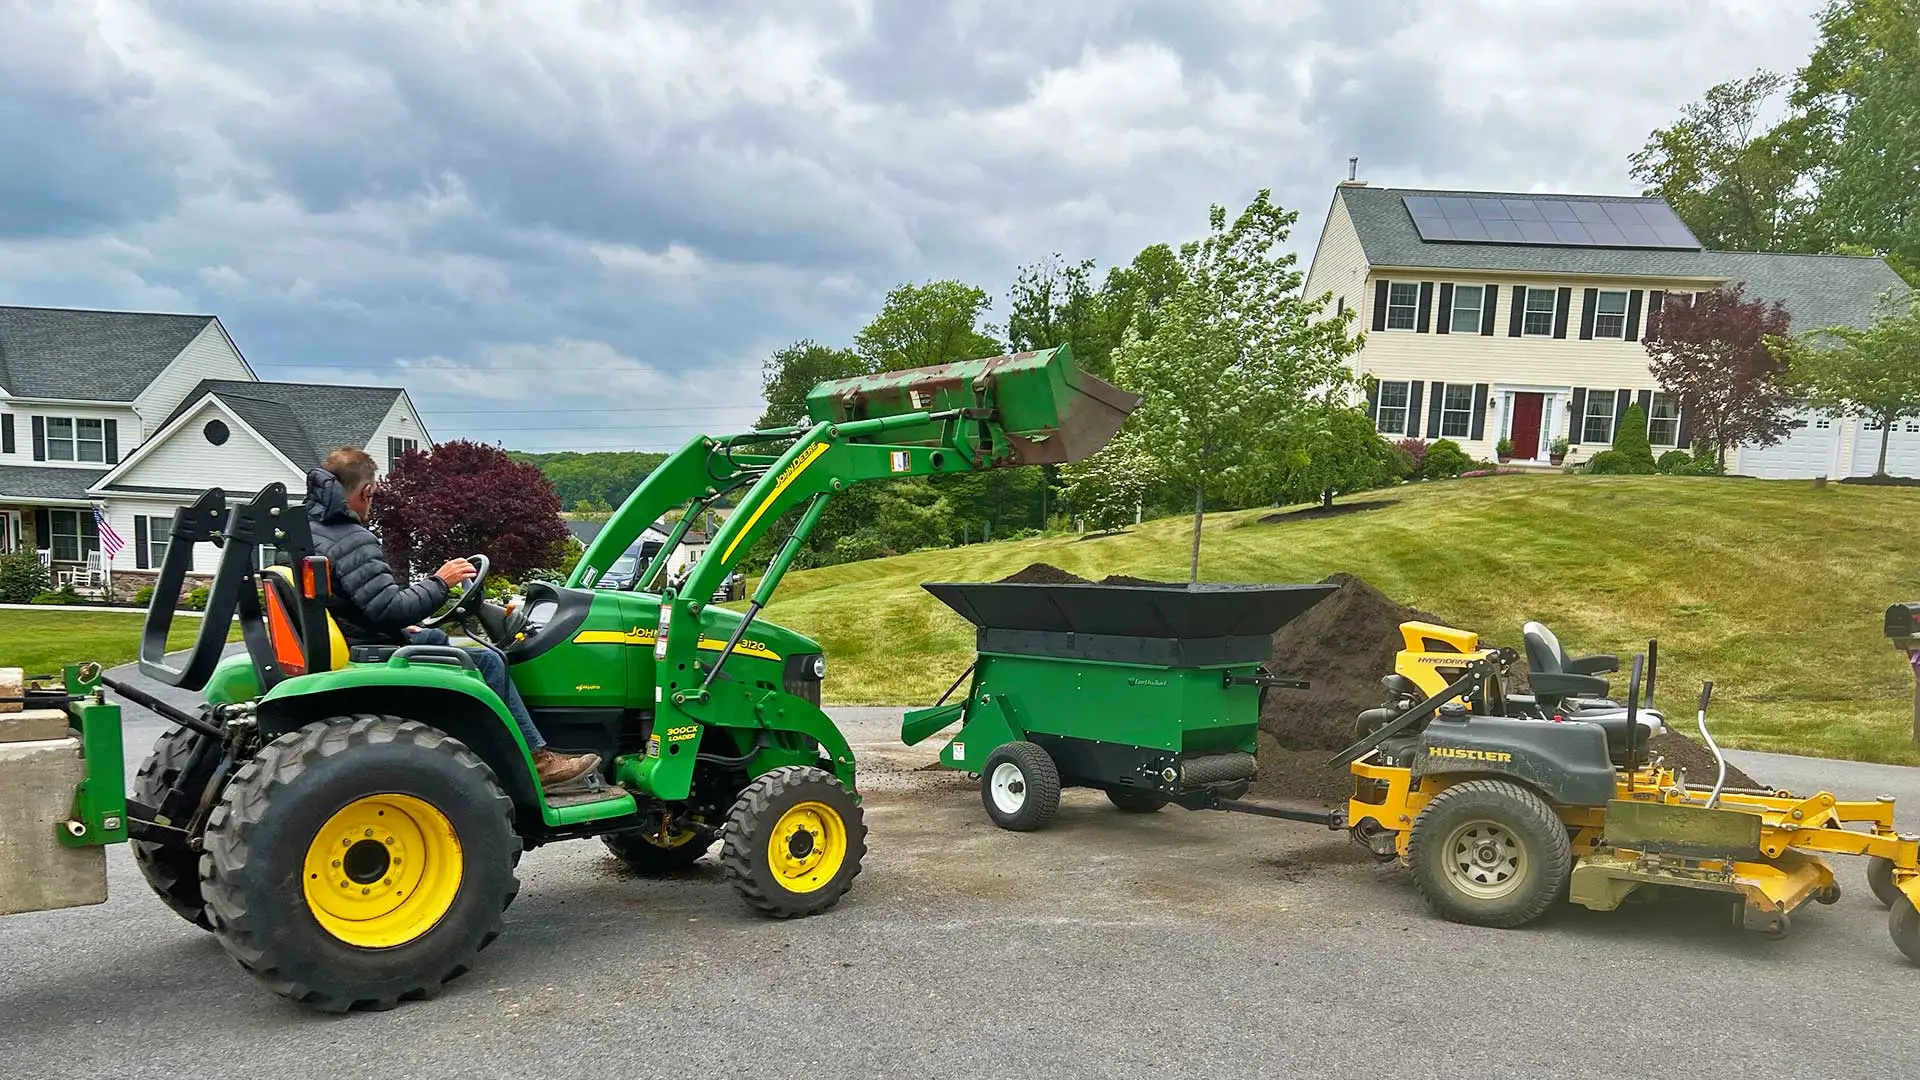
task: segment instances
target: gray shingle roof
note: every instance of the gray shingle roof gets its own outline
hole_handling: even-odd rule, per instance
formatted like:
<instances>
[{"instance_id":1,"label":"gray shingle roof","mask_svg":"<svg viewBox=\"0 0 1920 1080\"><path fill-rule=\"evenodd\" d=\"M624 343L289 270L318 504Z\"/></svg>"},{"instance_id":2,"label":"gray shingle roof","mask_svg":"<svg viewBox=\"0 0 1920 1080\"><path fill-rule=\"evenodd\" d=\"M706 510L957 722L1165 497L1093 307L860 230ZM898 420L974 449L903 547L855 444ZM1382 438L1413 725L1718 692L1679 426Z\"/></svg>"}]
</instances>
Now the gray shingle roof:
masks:
<instances>
[{"instance_id":1,"label":"gray shingle roof","mask_svg":"<svg viewBox=\"0 0 1920 1080\"><path fill-rule=\"evenodd\" d=\"M11 499L52 499L83 500L88 498L88 488L107 475L106 471L68 468L0 465L0 493Z\"/></svg>"},{"instance_id":2,"label":"gray shingle roof","mask_svg":"<svg viewBox=\"0 0 1920 1080\"><path fill-rule=\"evenodd\" d=\"M1554 274L1748 282L1748 294L1784 302L1799 329L1836 324L1864 324L1871 316L1881 295L1904 285L1882 258L1689 250L1429 242L1421 238L1402 200L1407 196L1549 198L1572 202L1657 203L1662 200L1622 196L1553 195L1340 186L1335 197L1344 203L1369 263L1373 266L1452 270L1484 270Z\"/></svg>"},{"instance_id":3,"label":"gray shingle roof","mask_svg":"<svg viewBox=\"0 0 1920 1080\"><path fill-rule=\"evenodd\" d=\"M131 402L214 318L207 315L180 315L0 306L0 385L12 396Z\"/></svg>"},{"instance_id":4,"label":"gray shingle roof","mask_svg":"<svg viewBox=\"0 0 1920 1080\"><path fill-rule=\"evenodd\" d=\"M222 380L202 380L165 421L170 423L211 393L222 400L302 470L317 465L329 450L343 445L366 446L401 395L400 388Z\"/></svg>"}]
</instances>

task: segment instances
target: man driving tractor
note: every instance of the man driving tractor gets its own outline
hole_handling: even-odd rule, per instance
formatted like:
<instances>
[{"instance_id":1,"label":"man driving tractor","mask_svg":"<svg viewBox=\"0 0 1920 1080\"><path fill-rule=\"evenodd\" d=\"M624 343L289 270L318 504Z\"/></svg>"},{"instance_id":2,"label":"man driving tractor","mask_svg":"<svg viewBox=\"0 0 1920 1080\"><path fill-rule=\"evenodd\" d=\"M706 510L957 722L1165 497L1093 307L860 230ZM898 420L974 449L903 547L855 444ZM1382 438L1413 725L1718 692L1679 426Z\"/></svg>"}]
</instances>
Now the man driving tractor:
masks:
<instances>
[{"instance_id":1,"label":"man driving tractor","mask_svg":"<svg viewBox=\"0 0 1920 1080\"><path fill-rule=\"evenodd\" d=\"M330 453L321 467L308 472L308 509L315 552L329 560L331 587L328 609L349 645L448 645L446 632L414 625L434 613L448 598L452 587L474 578L477 569L466 559L451 559L430 576L403 587L397 581L378 538L366 527L377 486L375 461L363 450L345 446ZM525 738L543 787L550 789L578 780L599 766L597 754L567 755L553 751L539 732L508 673L506 659L496 649L468 649L489 687L502 699Z\"/></svg>"}]
</instances>

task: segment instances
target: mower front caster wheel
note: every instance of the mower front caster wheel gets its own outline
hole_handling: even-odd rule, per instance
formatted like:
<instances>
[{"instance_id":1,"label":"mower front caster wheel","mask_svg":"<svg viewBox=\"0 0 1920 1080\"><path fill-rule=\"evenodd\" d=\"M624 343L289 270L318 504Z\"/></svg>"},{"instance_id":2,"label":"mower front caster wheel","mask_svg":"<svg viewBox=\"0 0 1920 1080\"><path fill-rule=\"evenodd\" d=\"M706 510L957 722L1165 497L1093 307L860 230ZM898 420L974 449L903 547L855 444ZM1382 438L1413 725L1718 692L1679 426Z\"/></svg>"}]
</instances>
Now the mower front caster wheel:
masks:
<instances>
[{"instance_id":1,"label":"mower front caster wheel","mask_svg":"<svg viewBox=\"0 0 1920 1080\"><path fill-rule=\"evenodd\" d=\"M1883 907L1894 909L1907 900L1895 881L1894 864L1890 859L1874 856L1869 858L1867 877L1870 890Z\"/></svg>"},{"instance_id":2,"label":"mower front caster wheel","mask_svg":"<svg viewBox=\"0 0 1920 1080\"><path fill-rule=\"evenodd\" d=\"M860 806L851 792L832 774L812 766L785 766L758 776L741 792L724 826L720 863L731 886L758 913L777 918L809 916L829 909L843 896L861 869L867 831Z\"/></svg>"},{"instance_id":3,"label":"mower front caster wheel","mask_svg":"<svg viewBox=\"0 0 1920 1080\"><path fill-rule=\"evenodd\" d=\"M1892 907L1889 920L1890 933L1897 947L1913 963L1920 964L1920 910L1903 895L1900 901Z\"/></svg>"},{"instance_id":4,"label":"mower front caster wheel","mask_svg":"<svg viewBox=\"0 0 1920 1080\"><path fill-rule=\"evenodd\" d=\"M981 773L981 800L989 818L999 827L1013 831L1033 831L1048 825L1058 810L1061 784L1057 767L1045 750L1036 744L1022 741L1005 744L990 753Z\"/></svg>"},{"instance_id":5,"label":"mower front caster wheel","mask_svg":"<svg viewBox=\"0 0 1920 1080\"><path fill-rule=\"evenodd\" d=\"M1550 806L1530 789L1501 780L1468 780L1446 789L1433 799L1415 821L1409 839L1409 854L1416 886L1431 907L1450 921L1499 928L1518 927L1539 918L1566 893L1573 860L1566 828Z\"/></svg>"}]
</instances>

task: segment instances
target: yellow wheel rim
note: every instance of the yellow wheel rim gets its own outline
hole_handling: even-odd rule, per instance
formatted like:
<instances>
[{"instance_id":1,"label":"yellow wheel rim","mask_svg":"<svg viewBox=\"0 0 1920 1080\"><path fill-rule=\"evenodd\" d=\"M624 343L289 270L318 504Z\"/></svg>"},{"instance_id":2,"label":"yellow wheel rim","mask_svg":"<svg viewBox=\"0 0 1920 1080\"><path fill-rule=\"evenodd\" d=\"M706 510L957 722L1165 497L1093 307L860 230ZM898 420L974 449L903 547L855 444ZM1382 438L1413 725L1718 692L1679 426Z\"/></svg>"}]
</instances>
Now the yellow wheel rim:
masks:
<instances>
[{"instance_id":1,"label":"yellow wheel rim","mask_svg":"<svg viewBox=\"0 0 1920 1080\"><path fill-rule=\"evenodd\" d=\"M848 846L846 824L838 811L822 802L811 801L798 804L786 811L775 824L767 844L767 861L775 881L785 890L795 893L808 893L822 888L834 879L844 863Z\"/></svg>"},{"instance_id":2,"label":"yellow wheel rim","mask_svg":"<svg viewBox=\"0 0 1920 1080\"><path fill-rule=\"evenodd\" d=\"M463 857L459 838L448 818L432 805L411 795L379 794L356 799L331 816L312 837L304 863L304 893L309 910L322 928L347 945L370 949L391 948L416 940L435 927L451 907L462 881Z\"/></svg>"}]
</instances>

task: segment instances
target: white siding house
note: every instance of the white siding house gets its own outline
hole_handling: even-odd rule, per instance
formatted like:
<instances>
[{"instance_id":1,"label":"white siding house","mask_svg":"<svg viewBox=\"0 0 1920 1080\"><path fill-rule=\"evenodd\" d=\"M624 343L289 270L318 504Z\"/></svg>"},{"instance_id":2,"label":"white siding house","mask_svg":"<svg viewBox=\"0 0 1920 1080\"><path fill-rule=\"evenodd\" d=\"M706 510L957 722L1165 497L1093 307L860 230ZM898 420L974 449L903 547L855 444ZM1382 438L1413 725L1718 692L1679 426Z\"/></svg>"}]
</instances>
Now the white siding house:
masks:
<instances>
[{"instance_id":1,"label":"white siding house","mask_svg":"<svg viewBox=\"0 0 1920 1080\"><path fill-rule=\"evenodd\" d=\"M1352 310L1367 341L1354 360L1357 370L1376 381L1367 403L1378 430L1392 438L1451 439L1476 458L1493 458L1500 440L1510 440L1514 464L1551 466L1556 442L1566 441L1565 459L1577 462L1610 445L1619 421L1633 403L1645 410L1655 453L1692 443L1692 419L1684 404L1658 392L1643 345L1665 303L1738 282L1753 296L1784 302L1797 328L1866 323L1883 294L1903 287L1883 259L1840 256L1705 251L1659 199L1388 189L1348 180L1337 188L1306 282L1308 295L1333 294L1336 310ZM1777 447L1736 449L1731 469L1760 476L1845 476L1873 470L1856 420L1797 415L1793 436ZM1901 432L1890 458L1920 476L1920 432Z\"/></svg>"}]
</instances>

